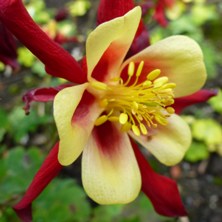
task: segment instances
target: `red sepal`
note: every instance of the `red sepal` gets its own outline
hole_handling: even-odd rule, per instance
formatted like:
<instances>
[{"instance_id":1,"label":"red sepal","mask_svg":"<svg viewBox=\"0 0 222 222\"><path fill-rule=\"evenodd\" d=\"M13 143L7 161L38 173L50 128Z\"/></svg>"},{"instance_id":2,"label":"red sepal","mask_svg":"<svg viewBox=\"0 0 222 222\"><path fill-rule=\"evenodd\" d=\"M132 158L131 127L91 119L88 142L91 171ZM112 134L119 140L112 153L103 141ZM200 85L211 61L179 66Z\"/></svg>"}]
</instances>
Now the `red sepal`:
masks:
<instances>
[{"instance_id":1,"label":"red sepal","mask_svg":"<svg viewBox=\"0 0 222 222\"><path fill-rule=\"evenodd\" d=\"M22 98L22 99L25 104L26 105L22 108L24 109L26 114L29 114L30 106L31 102L35 101L38 102L44 102L53 101L57 93L64 88L67 87L71 86L71 84L64 84L56 87L42 88L38 88L28 91Z\"/></svg>"},{"instance_id":2,"label":"red sepal","mask_svg":"<svg viewBox=\"0 0 222 222\"><path fill-rule=\"evenodd\" d=\"M107 0L101 0L98 7L97 18L97 23L98 25L107 21L114 19L114 18L122 16L132 9L133 9L134 5L133 1L131 0L111 0L113 1Z\"/></svg>"},{"instance_id":3,"label":"red sepal","mask_svg":"<svg viewBox=\"0 0 222 222\"><path fill-rule=\"evenodd\" d=\"M14 69L17 69L19 66L17 59L16 43L14 38L12 35L2 23L0 23L0 61L1 61L5 64L10 66Z\"/></svg>"},{"instance_id":4,"label":"red sepal","mask_svg":"<svg viewBox=\"0 0 222 222\"><path fill-rule=\"evenodd\" d=\"M175 2L175 0L158 0L157 4L156 4L154 17L161 26L166 27L168 23L168 22L165 16L165 12L166 8L168 8L172 7Z\"/></svg>"},{"instance_id":5,"label":"red sepal","mask_svg":"<svg viewBox=\"0 0 222 222\"><path fill-rule=\"evenodd\" d=\"M214 90L202 89L204 90L200 90L195 93L191 95L179 98L176 98L173 107L175 110L175 111L177 114L183 111L183 109L191 105L199 103L205 102L212 97L216 95L217 95L218 91L213 89Z\"/></svg>"},{"instance_id":6,"label":"red sepal","mask_svg":"<svg viewBox=\"0 0 222 222\"><path fill-rule=\"evenodd\" d=\"M60 77L76 83L82 83L87 80L87 76L83 74L82 70L76 60L66 51L46 35L32 19L25 8L21 0L5 0L0 2L0 19L5 26L9 29L11 33L17 37L25 46L45 64L46 71L50 74L54 76Z\"/></svg>"},{"instance_id":7,"label":"red sepal","mask_svg":"<svg viewBox=\"0 0 222 222\"><path fill-rule=\"evenodd\" d=\"M57 157L58 153L59 143L57 143L52 149L49 154L46 158L36 175L31 183L22 199L12 208L14 209L16 213L23 222L31 222L32 220L32 212L31 205L34 199L36 199L52 179L57 176L60 171L62 167L59 163Z\"/></svg>"},{"instance_id":8,"label":"red sepal","mask_svg":"<svg viewBox=\"0 0 222 222\"><path fill-rule=\"evenodd\" d=\"M157 213L164 216L173 217L183 216L187 215L186 211L181 200L181 199L177 186L176 182L164 176L160 175L153 171L153 170L144 157L140 151L137 145L132 141L133 148L138 162L141 174L142 180L142 190L147 196L151 201Z\"/></svg>"},{"instance_id":9,"label":"red sepal","mask_svg":"<svg viewBox=\"0 0 222 222\"><path fill-rule=\"evenodd\" d=\"M65 43L69 43L74 42L72 43L77 43L79 42L78 38L74 36L72 37L67 37L65 36L61 33L57 33L55 37L54 36L54 41L61 45Z\"/></svg>"},{"instance_id":10,"label":"red sepal","mask_svg":"<svg viewBox=\"0 0 222 222\"><path fill-rule=\"evenodd\" d=\"M98 25L105 22L115 18L118 17L122 16L135 7L135 6L132 0L111 0L113 1L107 0L101 0L98 8L97 17L97 23ZM127 57L129 57L137 53L145 48L150 45L148 32L145 26L142 21L141 21L130 49L127 55Z\"/></svg>"}]
</instances>

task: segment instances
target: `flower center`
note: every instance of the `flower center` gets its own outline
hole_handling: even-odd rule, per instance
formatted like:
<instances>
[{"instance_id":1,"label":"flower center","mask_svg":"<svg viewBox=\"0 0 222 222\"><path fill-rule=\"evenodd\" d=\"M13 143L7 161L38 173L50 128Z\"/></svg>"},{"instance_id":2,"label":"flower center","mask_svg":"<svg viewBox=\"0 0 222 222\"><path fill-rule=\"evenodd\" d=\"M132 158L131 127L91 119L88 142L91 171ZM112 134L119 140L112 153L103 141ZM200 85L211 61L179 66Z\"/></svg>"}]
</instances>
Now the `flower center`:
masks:
<instances>
[{"instance_id":1,"label":"flower center","mask_svg":"<svg viewBox=\"0 0 222 222\"><path fill-rule=\"evenodd\" d=\"M144 61L141 61L135 70L135 63L131 62L128 66L128 78L125 82L120 78L111 81L118 84L108 84L94 81L90 83L92 87L100 92L99 100L99 104L104 108L105 112L96 120L95 125L100 125L109 120L110 121L119 122L123 131L132 130L135 135L139 136L141 133L147 135L150 128L155 128L159 125L167 125L168 121L167 118L174 113L174 109L171 106L174 102L173 88L177 85L169 82L168 77L159 77L161 70L156 69L147 74L145 81L138 83L139 77L141 75L144 64Z\"/></svg>"}]
</instances>

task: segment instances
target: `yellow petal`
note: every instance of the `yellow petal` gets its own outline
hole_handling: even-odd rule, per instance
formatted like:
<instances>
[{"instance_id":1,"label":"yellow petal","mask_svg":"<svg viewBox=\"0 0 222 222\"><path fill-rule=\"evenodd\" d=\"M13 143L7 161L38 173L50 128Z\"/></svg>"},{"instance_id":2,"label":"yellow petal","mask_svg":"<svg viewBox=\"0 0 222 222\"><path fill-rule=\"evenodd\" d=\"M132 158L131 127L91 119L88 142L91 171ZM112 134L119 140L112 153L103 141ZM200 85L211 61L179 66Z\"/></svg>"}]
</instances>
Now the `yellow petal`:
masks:
<instances>
[{"instance_id":1,"label":"yellow petal","mask_svg":"<svg viewBox=\"0 0 222 222\"><path fill-rule=\"evenodd\" d=\"M85 115L78 117L73 123L73 117L74 113L82 98L84 92L88 85L87 83L80 85L66 88L60 91L56 96L54 102L54 116L60 140L58 158L61 165L68 165L75 161L82 151L86 143L94 125L94 123L100 112L99 108L97 108L96 104L90 104L89 112L84 114Z\"/></svg>"},{"instance_id":2,"label":"yellow petal","mask_svg":"<svg viewBox=\"0 0 222 222\"><path fill-rule=\"evenodd\" d=\"M96 73L99 75L105 75L105 79L109 79L118 75L120 66L132 42L140 21L141 15L141 7L136 7L125 15L114 19L104 23L98 26L94 31L89 34L86 44L86 53L88 72L88 79L90 79L92 73L95 67L101 59L104 61L103 70L105 65L109 68L105 71L106 73Z\"/></svg>"},{"instance_id":3,"label":"yellow petal","mask_svg":"<svg viewBox=\"0 0 222 222\"><path fill-rule=\"evenodd\" d=\"M91 199L100 204L121 204L133 201L138 195L141 189L141 178L140 173L134 153L128 136L126 133L122 133L113 123L107 122L99 127L95 127L87 145L83 152L82 161L82 179L84 188Z\"/></svg>"},{"instance_id":4,"label":"yellow petal","mask_svg":"<svg viewBox=\"0 0 222 222\"><path fill-rule=\"evenodd\" d=\"M203 55L201 50L199 46L195 41L188 37L184 36L171 36L156 43L145 49L139 53L129 59L124 63L123 67L133 61L135 62L139 62L143 60L145 63L143 68L143 72L141 76L145 79L146 75L150 72L156 69L162 70L160 76L167 76L170 82L176 83L176 86L174 90L176 97L180 97L185 96L191 94L195 92L201 88L205 82L206 78L206 73L205 66L203 60Z\"/></svg>"},{"instance_id":5,"label":"yellow petal","mask_svg":"<svg viewBox=\"0 0 222 222\"><path fill-rule=\"evenodd\" d=\"M180 117L174 114L168 118L168 125L164 126L158 126L158 128L153 130L150 137L141 136L137 137L132 133L129 134L142 145L150 151L158 160L164 164L169 166L174 165L181 161L185 153L189 147L191 142L191 133L189 127L185 121Z\"/></svg>"}]
</instances>

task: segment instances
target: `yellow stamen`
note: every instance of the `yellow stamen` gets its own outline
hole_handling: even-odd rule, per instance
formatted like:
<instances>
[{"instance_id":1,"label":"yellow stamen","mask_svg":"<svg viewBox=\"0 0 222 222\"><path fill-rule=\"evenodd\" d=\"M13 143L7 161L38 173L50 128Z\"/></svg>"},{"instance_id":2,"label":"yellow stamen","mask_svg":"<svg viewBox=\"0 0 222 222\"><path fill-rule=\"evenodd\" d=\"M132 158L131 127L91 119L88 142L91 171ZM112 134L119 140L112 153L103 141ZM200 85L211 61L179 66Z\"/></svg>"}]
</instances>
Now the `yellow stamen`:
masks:
<instances>
[{"instance_id":1,"label":"yellow stamen","mask_svg":"<svg viewBox=\"0 0 222 222\"><path fill-rule=\"evenodd\" d=\"M130 62L129 66L128 67L128 76L131 76L129 77L133 76L135 68L135 63L134 62Z\"/></svg>"},{"instance_id":2,"label":"yellow stamen","mask_svg":"<svg viewBox=\"0 0 222 222\"><path fill-rule=\"evenodd\" d=\"M100 100L99 103L101 107L106 107L108 104L108 100L106 99L102 99L104 100Z\"/></svg>"},{"instance_id":3,"label":"yellow stamen","mask_svg":"<svg viewBox=\"0 0 222 222\"><path fill-rule=\"evenodd\" d=\"M97 119L95 122L95 126L101 125L102 124L106 122L108 118L107 115L103 115L98 118Z\"/></svg>"},{"instance_id":4,"label":"yellow stamen","mask_svg":"<svg viewBox=\"0 0 222 222\"><path fill-rule=\"evenodd\" d=\"M163 77L162 77L155 79L153 83L154 83L154 87L160 87L167 83L169 79L167 79L169 78L165 76Z\"/></svg>"},{"instance_id":5,"label":"yellow stamen","mask_svg":"<svg viewBox=\"0 0 222 222\"><path fill-rule=\"evenodd\" d=\"M112 116L108 118L109 121L114 122L118 122L119 121L119 117L115 116Z\"/></svg>"},{"instance_id":6,"label":"yellow stamen","mask_svg":"<svg viewBox=\"0 0 222 222\"><path fill-rule=\"evenodd\" d=\"M133 105L132 103L134 109L136 109L136 111L139 107L138 103L135 101L133 101Z\"/></svg>"},{"instance_id":7,"label":"yellow stamen","mask_svg":"<svg viewBox=\"0 0 222 222\"><path fill-rule=\"evenodd\" d=\"M139 126L133 125L132 126L132 131L133 131L135 135L140 136L140 131L138 127Z\"/></svg>"},{"instance_id":8,"label":"yellow stamen","mask_svg":"<svg viewBox=\"0 0 222 222\"><path fill-rule=\"evenodd\" d=\"M122 124L121 130L124 132L126 132L130 130L132 126L129 122L126 122L123 126Z\"/></svg>"},{"instance_id":9,"label":"yellow stamen","mask_svg":"<svg viewBox=\"0 0 222 222\"><path fill-rule=\"evenodd\" d=\"M96 81L90 83L90 89L95 95L98 100L99 105L104 109L104 113L96 120L95 125L100 125L107 121L107 120L121 124L121 130L125 132L132 130L133 133L138 136L142 135L149 135L149 128L155 128L159 125L168 125L168 117L175 112L171 106L174 102L174 97L173 90L176 86L176 84L169 81L168 77L164 76L159 76L161 72L159 69L155 69L148 74L143 82L141 82L140 77L142 73L144 65L144 61L142 61L137 65L137 69L135 73L135 66L134 62L130 62L128 66L128 78L125 82L121 77L111 81L110 84L101 83Z\"/></svg>"},{"instance_id":10,"label":"yellow stamen","mask_svg":"<svg viewBox=\"0 0 222 222\"><path fill-rule=\"evenodd\" d=\"M144 65L144 61L141 61L137 69L136 76L137 77L139 77L140 76Z\"/></svg>"},{"instance_id":11,"label":"yellow stamen","mask_svg":"<svg viewBox=\"0 0 222 222\"><path fill-rule=\"evenodd\" d=\"M160 75L161 71L160 69L156 69L152 71L147 75L147 79L152 81L153 80L155 79Z\"/></svg>"},{"instance_id":12,"label":"yellow stamen","mask_svg":"<svg viewBox=\"0 0 222 222\"><path fill-rule=\"evenodd\" d=\"M148 80L147 80L143 82L143 86L147 86L148 87L152 85L152 82Z\"/></svg>"},{"instance_id":13,"label":"yellow stamen","mask_svg":"<svg viewBox=\"0 0 222 222\"><path fill-rule=\"evenodd\" d=\"M128 120L128 115L125 113L121 113L119 117L119 121L121 124L125 124Z\"/></svg>"},{"instance_id":14,"label":"yellow stamen","mask_svg":"<svg viewBox=\"0 0 222 222\"><path fill-rule=\"evenodd\" d=\"M171 107L167 107L166 109L169 114L174 114L175 112L174 108Z\"/></svg>"},{"instance_id":15,"label":"yellow stamen","mask_svg":"<svg viewBox=\"0 0 222 222\"><path fill-rule=\"evenodd\" d=\"M107 88L107 84L106 84L102 82L96 81L92 81L91 84L91 86L99 90L106 90Z\"/></svg>"},{"instance_id":16,"label":"yellow stamen","mask_svg":"<svg viewBox=\"0 0 222 222\"><path fill-rule=\"evenodd\" d=\"M168 121L167 123L167 119L160 115L155 115L155 120L162 125L167 125Z\"/></svg>"},{"instance_id":17,"label":"yellow stamen","mask_svg":"<svg viewBox=\"0 0 222 222\"><path fill-rule=\"evenodd\" d=\"M176 84L174 83L169 83L165 84L163 87L162 85L162 89L169 89L167 88L171 89L176 87Z\"/></svg>"},{"instance_id":18,"label":"yellow stamen","mask_svg":"<svg viewBox=\"0 0 222 222\"><path fill-rule=\"evenodd\" d=\"M144 124L140 123L140 128L141 132L145 135L147 135L148 132Z\"/></svg>"}]
</instances>

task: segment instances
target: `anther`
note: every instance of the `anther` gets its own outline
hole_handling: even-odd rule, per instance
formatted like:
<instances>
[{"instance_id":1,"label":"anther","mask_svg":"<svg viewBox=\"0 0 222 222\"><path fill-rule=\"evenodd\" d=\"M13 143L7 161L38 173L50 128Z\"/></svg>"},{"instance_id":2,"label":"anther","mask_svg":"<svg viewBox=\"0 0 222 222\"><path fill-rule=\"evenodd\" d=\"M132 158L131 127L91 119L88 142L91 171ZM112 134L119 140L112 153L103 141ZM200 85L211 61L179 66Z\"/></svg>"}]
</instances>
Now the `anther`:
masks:
<instances>
[{"instance_id":1,"label":"anther","mask_svg":"<svg viewBox=\"0 0 222 222\"><path fill-rule=\"evenodd\" d=\"M118 122L119 121L119 117L115 116L112 116L108 117L108 120L112 122Z\"/></svg>"},{"instance_id":2,"label":"anther","mask_svg":"<svg viewBox=\"0 0 222 222\"><path fill-rule=\"evenodd\" d=\"M142 74L144 66L144 61L135 63L131 61L128 65L128 78L125 82L120 76L111 80L116 83L108 85L104 83L95 81L91 82L91 88L94 93L93 88L98 89L99 101L99 105L104 109L104 113L96 119L95 124L97 126L109 121L117 123L120 125L121 131L126 132L130 130L137 136L149 134L149 129L158 127L158 125L168 125L168 117L175 113L175 110L171 107L174 102L174 94L173 89L177 84L169 82L168 76L160 76L161 70L159 69L155 69L148 74L147 73L146 79L141 82L140 77Z\"/></svg>"},{"instance_id":3,"label":"anther","mask_svg":"<svg viewBox=\"0 0 222 222\"><path fill-rule=\"evenodd\" d=\"M174 114L175 112L174 108L172 107L167 107L166 109L169 114Z\"/></svg>"},{"instance_id":4,"label":"anther","mask_svg":"<svg viewBox=\"0 0 222 222\"><path fill-rule=\"evenodd\" d=\"M152 82L148 80L147 80L143 82L143 86L148 87L152 85Z\"/></svg>"},{"instance_id":5,"label":"anther","mask_svg":"<svg viewBox=\"0 0 222 222\"><path fill-rule=\"evenodd\" d=\"M141 132L145 135L147 135L148 132L144 124L140 123L140 128Z\"/></svg>"},{"instance_id":6,"label":"anther","mask_svg":"<svg viewBox=\"0 0 222 222\"><path fill-rule=\"evenodd\" d=\"M129 77L133 76L135 69L135 63L134 62L130 62L128 66L128 76L131 76Z\"/></svg>"},{"instance_id":7,"label":"anther","mask_svg":"<svg viewBox=\"0 0 222 222\"><path fill-rule=\"evenodd\" d=\"M168 83L163 86L161 87L164 89L172 89L176 87L176 84L174 83Z\"/></svg>"},{"instance_id":8,"label":"anther","mask_svg":"<svg viewBox=\"0 0 222 222\"><path fill-rule=\"evenodd\" d=\"M139 77L140 76L144 65L144 61L141 61L139 64L139 65L136 72L136 77Z\"/></svg>"},{"instance_id":9,"label":"anther","mask_svg":"<svg viewBox=\"0 0 222 222\"><path fill-rule=\"evenodd\" d=\"M139 108L139 104L137 102L133 101L133 108L137 110Z\"/></svg>"},{"instance_id":10,"label":"anther","mask_svg":"<svg viewBox=\"0 0 222 222\"><path fill-rule=\"evenodd\" d=\"M167 125L168 122L167 119L159 115L155 115L155 120L162 125Z\"/></svg>"},{"instance_id":11,"label":"anther","mask_svg":"<svg viewBox=\"0 0 222 222\"><path fill-rule=\"evenodd\" d=\"M122 125L126 123L128 120L128 115L125 113L121 113L119 117L119 121Z\"/></svg>"},{"instance_id":12,"label":"anther","mask_svg":"<svg viewBox=\"0 0 222 222\"><path fill-rule=\"evenodd\" d=\"M147 79L152 81L153 80L155 79L160 75L161 71L160 69L156 69L152 71L147 75Z\"/></svg>"},{"instance_id":13,"label":"anther","mask_svg":"<svg viewBox=\"0 0 222 222\"><path fill-rule=\"evenodd\" d=\"M170 99L172 98L168 99L165 101L165 105L168 106L174 104L174 99Z\"/></svg>"},{"instance_id":14,"label":"anther","mask_svg":"<svg viewBox=\"0 0 222 222\"><path fill-rule=\"evenodd\" d=\"M135 135L140 136L140 131L138 127L139 126L133 125L132 126L132 130Z\"/></svg>"},{"instance_id":15,"label":"anther","mask_svg":"<svg viewBox=\"0 0 222 222\"><path fill-rule=\"evenodd\" d=\"M153 85L154 83L154 87L161 87L162 86L169 81L168 77L164 76L165 77L156 78L158 79L154 80Z\"/></svg>"},{"instance_id":16,"label":"anther","mask_svg":"<svg viewBox=\"0 0 222 222\"><path fill-rule=\"evenodd\" d=\"M97 118L95 122L95 126L98 126L106 122L108 119L107 115L103 115L101 116L98 118Z\"/></svg>"}]
</instances>

